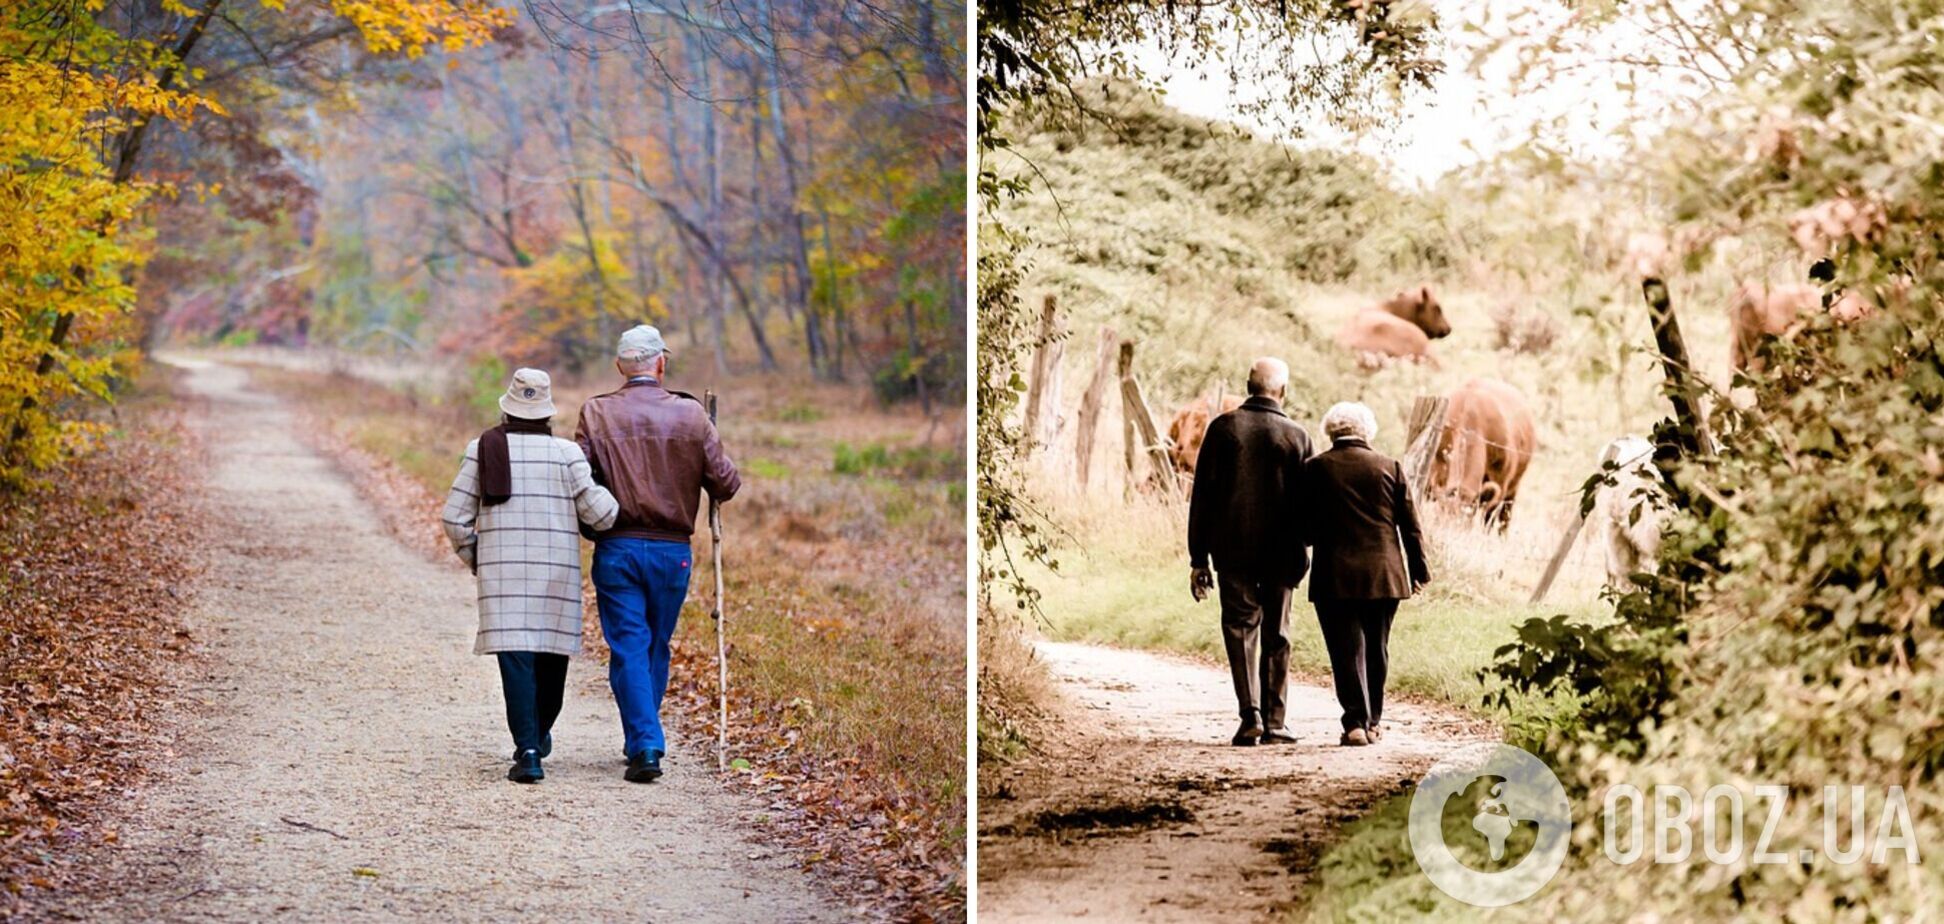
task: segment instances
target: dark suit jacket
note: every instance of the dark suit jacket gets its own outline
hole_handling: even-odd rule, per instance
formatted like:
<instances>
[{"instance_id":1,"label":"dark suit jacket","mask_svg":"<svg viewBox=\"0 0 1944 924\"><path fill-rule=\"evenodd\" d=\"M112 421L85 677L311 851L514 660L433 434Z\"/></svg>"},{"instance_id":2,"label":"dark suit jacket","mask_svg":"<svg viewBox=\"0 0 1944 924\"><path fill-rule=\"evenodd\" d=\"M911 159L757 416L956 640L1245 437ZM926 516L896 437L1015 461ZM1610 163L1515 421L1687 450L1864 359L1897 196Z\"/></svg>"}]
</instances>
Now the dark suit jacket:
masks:
<instances>
[{"instance_id":1,"label":"dark suit jacket","mask_svg":"<svg viewBox=\"0 0 1944 924\"><path fill-rule=\"evenodd\" d=\"M1284 414L1275 398L1251 397L1241 407L1217 417L1209 426L1198 455L1189 513L1188 542L1192 565L1203 568L1209 564L1226 575L1289 587L1299 584L1309 565L1301 535L1289 520L1302 464L1313 452L1307 432Z\"/></svg>"},{"instance_id":2,"label":"dark suit jacket","mask_svg":"<svg viewBox=\"0 0 1944 924\"><path fill-rule=\"evenodd\" d=\"M1343 439L1305 464L1301 492L1305 516L1298 522L1306 528L1315 561L1308 592L1311 600L1365 600L1409 598L1413 581L1421 583L1429 580L1416 513L1401 463L1374 450L1361 440Z\"/></svg>"}]
</instances>

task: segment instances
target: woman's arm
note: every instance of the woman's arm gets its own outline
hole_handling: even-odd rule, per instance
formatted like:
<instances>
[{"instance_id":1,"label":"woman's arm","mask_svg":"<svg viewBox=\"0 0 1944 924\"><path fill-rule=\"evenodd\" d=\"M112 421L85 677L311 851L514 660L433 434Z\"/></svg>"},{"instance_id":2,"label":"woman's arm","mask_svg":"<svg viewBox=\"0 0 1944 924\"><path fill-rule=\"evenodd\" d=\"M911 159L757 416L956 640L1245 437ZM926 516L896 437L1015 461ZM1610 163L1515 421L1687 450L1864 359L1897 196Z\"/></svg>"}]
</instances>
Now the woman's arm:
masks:
<instances>
[{"instance_id":1,"label":"woman's arm","mask_svg":"<svg viewBox=\"0 0 1944 924\"><path fill-rule=\"evenodd\" d=\"M618 502L608 489L595 483L590 463L580 447L572 442L562 441L568 462L569 490L574 499L578 521L598 532L612 526L619 513Z\"/></svg>"},{"instance_id":2,"label":"woman's arm","mask_svg":"<svg viewBox=\"0 0 1944 924\"><path fill-rule=\"evenodd\" d=\"M477 533L475 527L479 504L479 490L477 464L477 439L467 444L460 469L451 486L441 516L443 529L458 556L469 568L476 569Z\"/></svg>"},{"instance_id":3,"label":"woman's arm","mask_svg":"<svg viewBox=\"0 0 1944 924\"><path fill-rule=\"evenodd\" d=\"M1393 459L1394 489L1395 493L1394 506L1397 528L1405 550L1410 578L1414 587L1430 581L1416 509L1402 464Z\"/></svg>"}]
</instances>

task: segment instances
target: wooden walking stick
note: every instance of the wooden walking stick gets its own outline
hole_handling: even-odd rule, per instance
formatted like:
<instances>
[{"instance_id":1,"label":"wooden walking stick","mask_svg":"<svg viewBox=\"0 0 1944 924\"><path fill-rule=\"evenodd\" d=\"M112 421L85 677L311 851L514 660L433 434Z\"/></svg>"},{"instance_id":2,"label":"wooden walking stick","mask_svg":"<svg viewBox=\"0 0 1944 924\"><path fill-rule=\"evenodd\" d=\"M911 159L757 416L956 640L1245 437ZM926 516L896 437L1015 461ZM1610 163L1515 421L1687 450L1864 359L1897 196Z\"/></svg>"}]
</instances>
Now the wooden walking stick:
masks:
<instances>
[{"instance_id":1,"label":"wooden walking stick","mask_svg":"<svg viewBox=\"0 0 1944 924\"><path fill-rule=\"evenodd\" d=\"M712 617L715 627L718 667L718 732L717 753L719 773L726 771L727 685L727 668L723 602L722 537L719 503L711 496L709 507L709 524L711 536L714 592ZM717 421L717 401L712 389L705 392L705 403L712 425Z\"/></svg>"}]
</instances>

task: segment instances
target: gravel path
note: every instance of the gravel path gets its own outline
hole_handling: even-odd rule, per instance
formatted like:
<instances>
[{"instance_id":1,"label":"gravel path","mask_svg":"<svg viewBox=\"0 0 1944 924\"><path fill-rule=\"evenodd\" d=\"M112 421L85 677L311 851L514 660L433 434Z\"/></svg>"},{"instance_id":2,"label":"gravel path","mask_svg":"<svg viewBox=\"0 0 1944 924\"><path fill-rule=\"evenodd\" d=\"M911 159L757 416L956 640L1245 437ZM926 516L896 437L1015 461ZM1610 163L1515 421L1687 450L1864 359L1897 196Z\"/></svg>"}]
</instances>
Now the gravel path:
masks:
<instances>
[{"instance_id":1,"label":"gravel path","mask_svg":"<svg viewBox=\"0 0 1944 924\"><path fill-rule=\"evenodd\" d=\"M251 392L241 369L184 360L213 459L209 479L217 524L209 571L188 622L209 649L205 671L185 692L194 705L152 787L121 822L119 842L96 859L112 892L73 897L60 913L100 920L451 919L823 921L847 916L782 853L744 837L760 807L727 792L714 780L707 742L686 740L674 728L668 777L647 787L623 782L618 719L610 698L581 691L596 665L576 658L544 783L523 787L503 780L510 748L494 663L470 653L475 622L473 580L461 567L427 562L395 542L341 474L298 439L291 414L272 397Z\"/></svg>"},{"instance_id":2,"label":"gravel path","mask_svg":"<svg viewBox=\"0 0 1944 924\"><path fill-rule=\"evenodd\" d=\"M1237 921L1286 919L1334 832L1385 796L1404 791L1439 757L1462 745L1492 736L1489 727L1447 709L1394 701L1386 704L1385 739L1369 748L1338 747L1340 709L1329 689L1291 680L1286 721L1298 743L1237 749L1227 743L1236 721L1229 675L1215 666L1150 653L1079 644L1040 642L1035 649L1058 685L1064 714L1053 725L1065 738L1051 742L1043 754L997 771L998 781L981 780L978 869L980 920Z\"/></svg>"}]
</instances>

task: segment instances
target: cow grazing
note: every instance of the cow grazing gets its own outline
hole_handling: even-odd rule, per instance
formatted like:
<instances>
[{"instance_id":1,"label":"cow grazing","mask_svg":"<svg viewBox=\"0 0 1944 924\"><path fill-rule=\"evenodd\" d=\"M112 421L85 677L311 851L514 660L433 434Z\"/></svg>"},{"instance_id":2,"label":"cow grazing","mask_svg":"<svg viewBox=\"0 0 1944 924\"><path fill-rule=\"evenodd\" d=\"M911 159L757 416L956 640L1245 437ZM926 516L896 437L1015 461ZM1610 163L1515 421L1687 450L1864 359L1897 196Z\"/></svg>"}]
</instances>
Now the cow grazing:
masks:
<instances>
[{"instance_id":1,"label":"cow grazing","mask_svg":"<svg viewBox=\"0 0 1944 924\"><path fill-rule=\"evenodd\" d=\"M1791 333L1803 316L1821 307L1820 291L1813 286L1796 284L1775 286L1747 283L1737 289L1730 304L1731 350L1731 367L1738 371L1760 372L1766 366L1760 349L1764 343Z\"/></svg>"},{"instance_id":2,"label":"cow grazing","mask_svg":"<svg viewBox=\"0 0 1944 924\"><path fill-rule=\"evenodd\" d=\"M1196 463L1207 427L1215 417L1240 407L1246 397L1241 394L1230 394L1223 397L1219 410L1213 409L1217 399L1212 395L1197 398L1177 411L1168 426L1169 455L1177 472L1191 478L1195 474Z\"/></svg>"},{"instance_id":3,"label":"cow grazing","mask_svg":"<svg viewBox=\"0 0 1944 924\"><path fill-rule=\"evenodd\" d=\"M1652 460L1655 446L1641 437L1624 437L1610 442L1599 457L1602 468L1613 465L1607 477L1613 482L1601 486L1597 493L1593 513L1598 534L1604 542L1609 587L1624 588L1631 585L1634 573L1654 570L1660 545L1665 493Z\"/></svg>"},{"instance_id":4,"label":"cow grazing","mask_svg":"<svg viewBox=\"0 0 1944 924\"><path fill-rule=\"evenodd\" d=\"M1837 324L1846 325L1866 319L1877 312L1876 304L1853 289L1845 289L1831 299L1825 308L1821 290L1809 285L1768 286L1745 283L1737 289L1730 307L1732 368L1738 371L1761 372L1766 364L1761 354L1761 346L1770 340L1792 335L1807 317L1817 311L1826 311ZM1908 277L1899 277L1875 290L1892 306L1906 304L1910 285Z\"/></svg>"},{"instance_id":5,"label":"cow grazing","mask_svg":"<svg viewBox=\"0 0 1944 924\"><path fill-rule=\"evenodd\" d=\"M1449 336L1451 327L1439 303L1427 286L1418 290L1401 292L1381 304L1360 310L1339 330L1338 343L1358 356L1360 366L1371 369L1391 359L1436 362L1429 352L1430 340Z\"/></svg>"},{"instance_id":6,"label":"cow grazing","mask_svg":"<svg viewBox=\"0 0 1944 924\"><path fill-rule=\"evenodd\" d=\"M1496 379L1474 378L1451 393L1442 428L1432 458L1429 481L1432 498L1479 512L1486 522L1503 531L1508 525L1520 482L1530 463L1537 442L1534 418L1521 394L1512 386Z\"/></svg>"}]
</instances>

